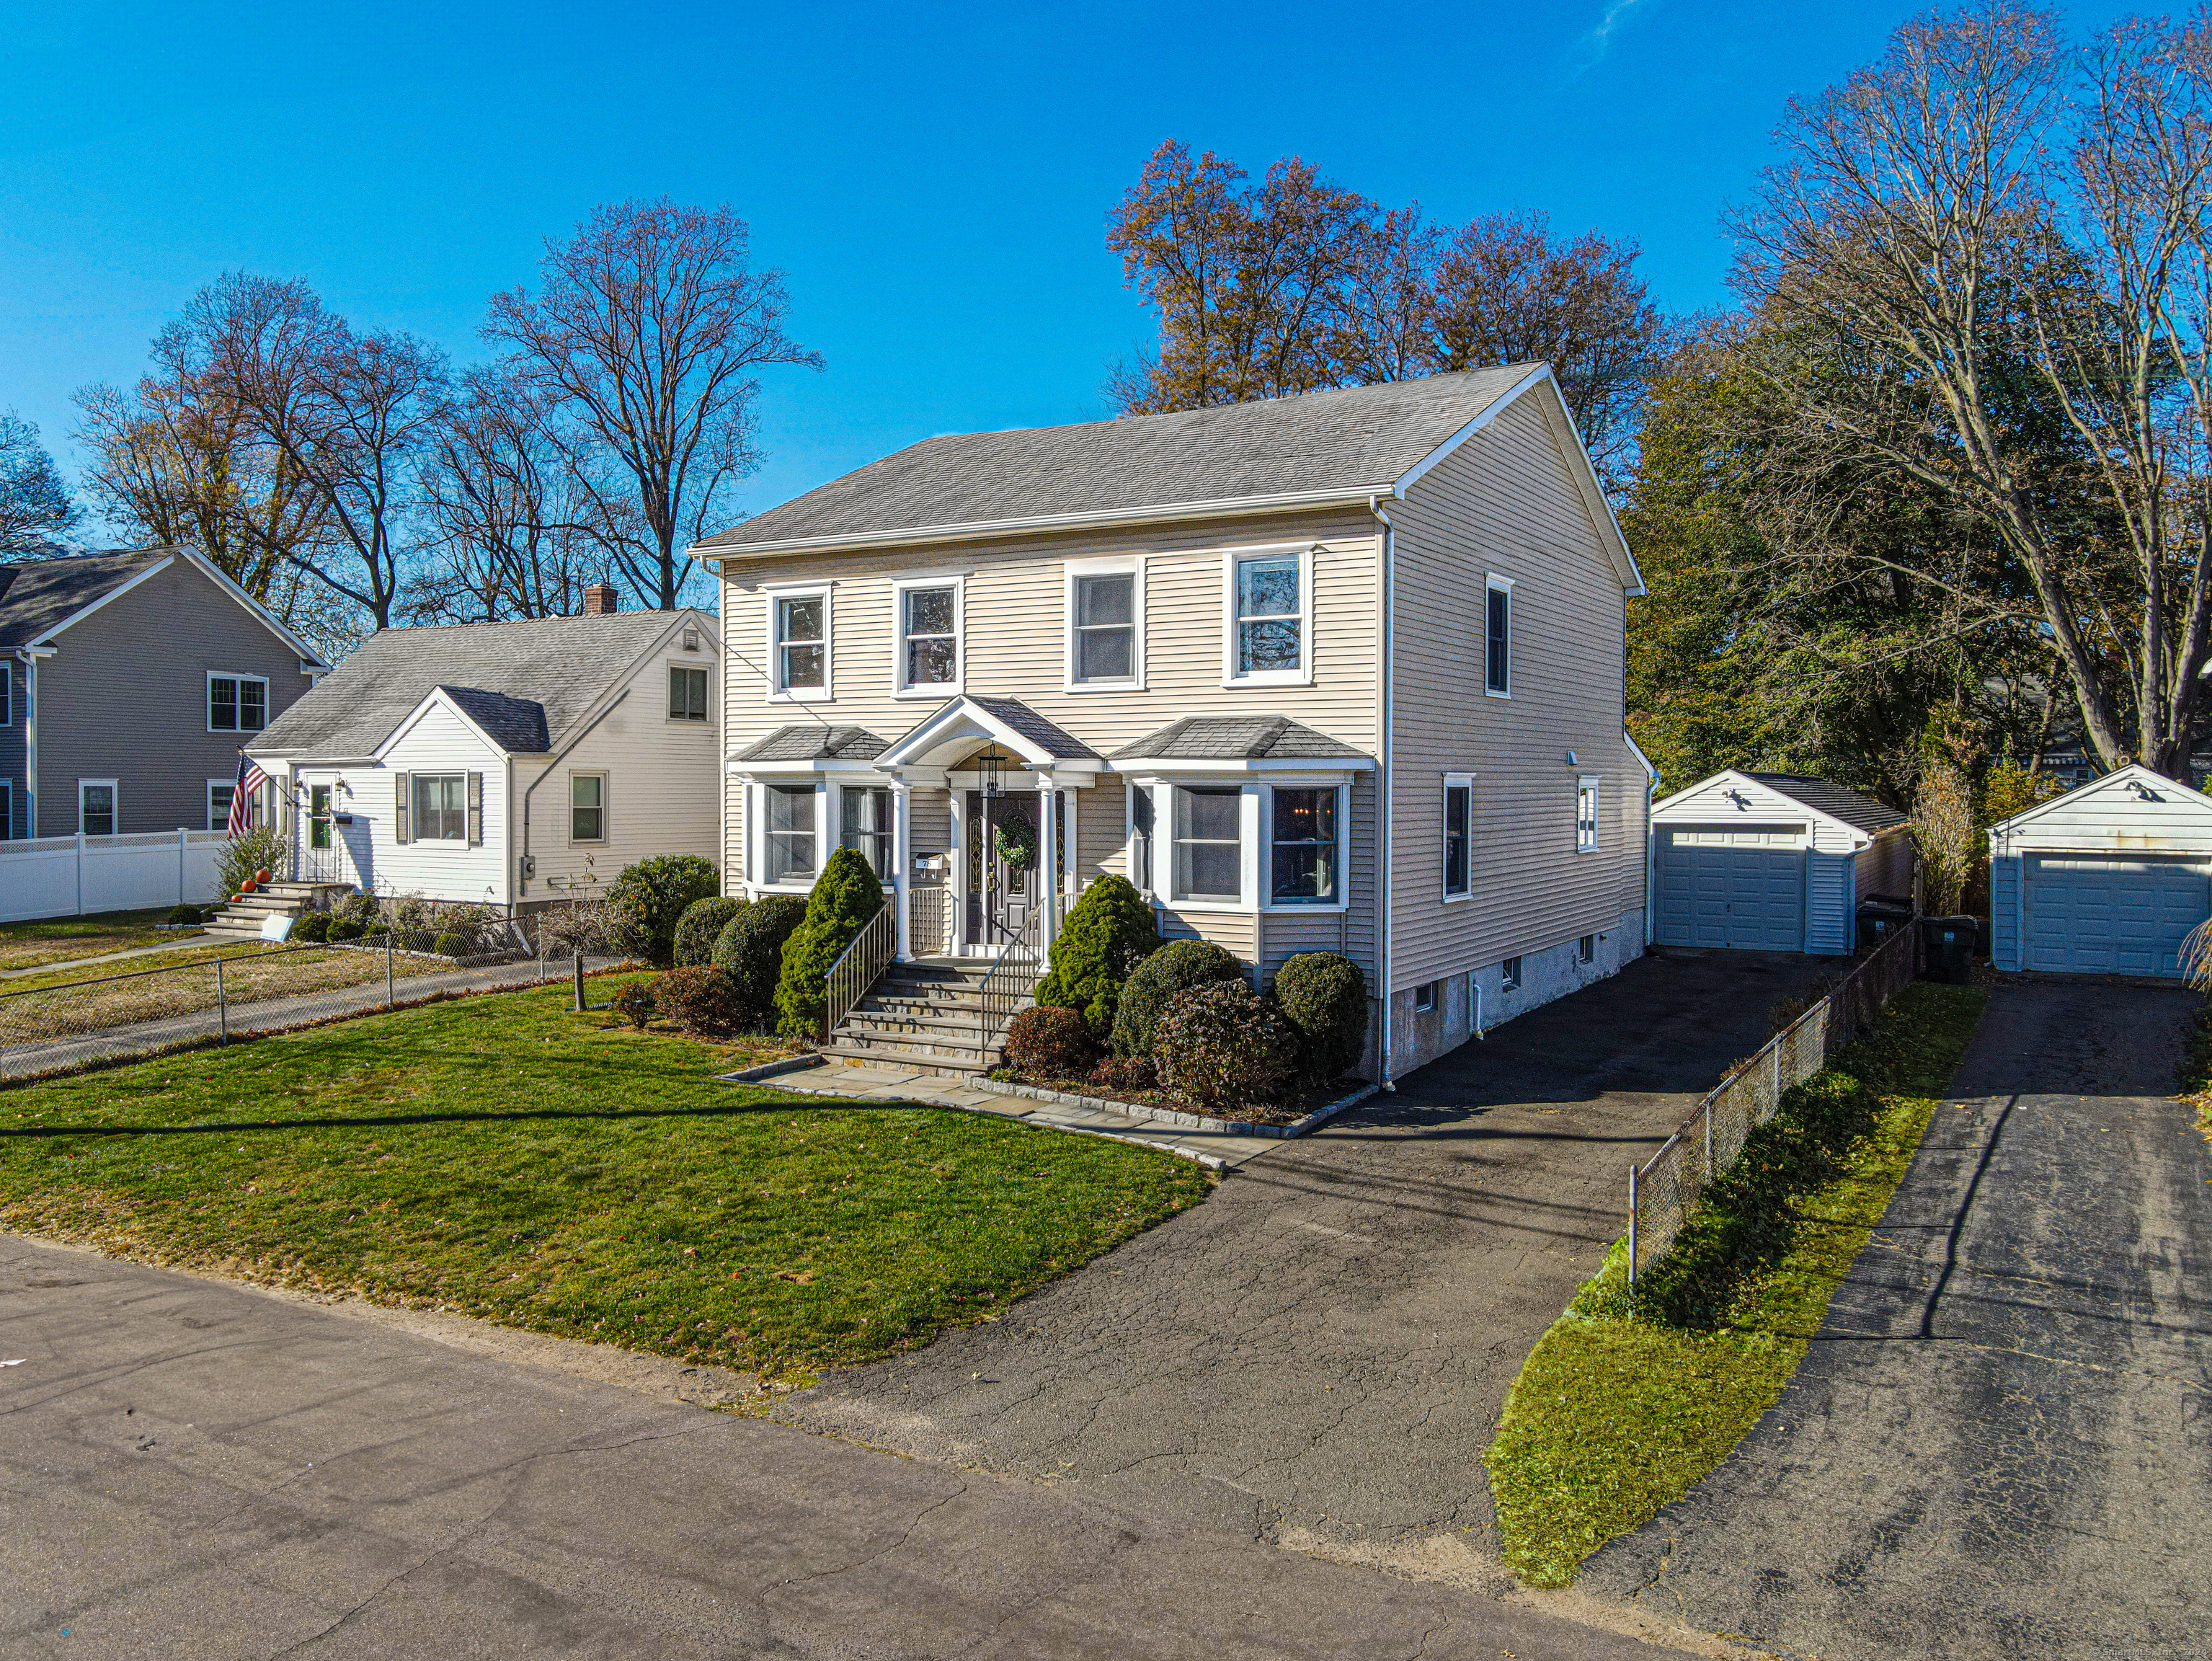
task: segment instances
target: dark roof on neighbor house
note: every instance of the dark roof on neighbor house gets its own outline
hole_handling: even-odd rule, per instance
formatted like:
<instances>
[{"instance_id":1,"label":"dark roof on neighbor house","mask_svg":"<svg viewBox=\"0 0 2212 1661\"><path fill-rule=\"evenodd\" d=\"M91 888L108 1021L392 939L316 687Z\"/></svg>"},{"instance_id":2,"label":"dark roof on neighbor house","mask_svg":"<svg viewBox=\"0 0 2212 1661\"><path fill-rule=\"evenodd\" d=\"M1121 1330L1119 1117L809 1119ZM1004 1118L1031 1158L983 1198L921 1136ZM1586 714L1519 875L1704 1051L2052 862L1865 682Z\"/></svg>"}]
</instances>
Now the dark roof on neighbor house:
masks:
<instances>
[{"instance_id":1,"label":"dark roof on neighbor house","mask_svg":"<svg viewBox=\"0 0 2212 1661\"><path fill-rule=\"evenodd\" d=\"M866 760L873 758L890 746L887 741L860 727L811 723L792 723L775 728L738 755L735 759L750 762L776 762L836 759Z\"/></svg>"},{"instance_id":2,"label":"dark roof on neighbor house","mask_svg":"<svg viewBox=\"0 0 2212 1661\"><path fill-rule=\"evenodd\" d=\"M1777 792L1834 818L1871 834L1907 824L1909 817L1870 798L1821 779L1775 773L1749 772L1746 776Z\"/></svg>"},{"instance_id":3,"label":"dark roof on neighbor house","mask_svg":"<svg viewBox=\"0 0 2212 1661\"><path fill-rule=\"evenodd\" d=\"M551 749L545 713L541 703L481 689L441 684L437 690L447 696L461 711L505 751L515 753L541 753Z\"/></svg>"},{"instance_id":4,"label":"dark roof on neighbor house","mask_svg":"<svg viewBox=\"0 0 2212 1661\"><path fill-rule=\"evenodd\" d=\"M909 447L696 545L704 553L781 542L1319 492L1353 492L1393 484L1531 374L1536 365L1521 364L1198 410L1072 425L934 437Z\"/></svg>"},{"instance_id":5,"label":"dark roof on neighbor house","mask_svg":"<svg viewBox=\"0 0 2212 1661\"><path fill-rule=\"evenodd\" d=\"M173 554L172 548L158 548L74 556L0 565L0 647L33 644L69 618Z\"/></svg>"},{"instance_id":6,"label":"dark roof on neighbor house","mask_svg":"<svg viewBox=\"0 0 2212 1661\"><path fill-rule=\"evenodd\" d=\"M1005 723L1056 758L1069 759L1097 757L1097 751L1019 701L1012 698L971 697L969 701Z\"/></svg>"},{"instance_id":7,"label":"dark roof on neighbor house","mask_svg":"<svg viewBox=\"0 0 2212 1661\"><path fill-rule=\"evenodd\" d=\"M653 611L507 622L388 629L374 634L246 747L250 753L303 759L362 757L372 754L422 701L441 686L481 698L533 706L543 726L544 749L559 743L620 677L674 626L679 614Z\"/></svg>"},{"instance_id":8,"label":"dark roof on neighbor house","mask_svg":"<svg viewBox=\"0 0 2212 1661\"><path fill-rule=\"evenodd\" d=\"M1235 760L1248 759L1329 760L1364 758L1363 752L1283 716L1185 717L1114 752L1115 760Z\"/></svg>"}]
</instances>

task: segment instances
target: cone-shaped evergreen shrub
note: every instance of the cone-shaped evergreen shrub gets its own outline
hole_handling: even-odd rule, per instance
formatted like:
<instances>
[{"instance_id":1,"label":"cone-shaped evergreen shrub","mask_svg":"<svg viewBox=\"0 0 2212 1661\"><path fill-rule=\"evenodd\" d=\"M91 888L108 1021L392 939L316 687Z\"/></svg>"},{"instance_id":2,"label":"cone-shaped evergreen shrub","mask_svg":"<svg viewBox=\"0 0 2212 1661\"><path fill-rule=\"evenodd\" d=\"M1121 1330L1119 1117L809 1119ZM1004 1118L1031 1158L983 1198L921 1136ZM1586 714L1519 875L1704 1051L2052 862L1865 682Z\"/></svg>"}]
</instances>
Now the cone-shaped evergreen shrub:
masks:
<instances>
[{"instance_id":1,"label":"cone-shaped evergreen shrub","mask_svg":"<svg viewBox=\"0 0 2212 1661\"><path fill-rule=\"evenodd\" d=\"M1103 1045L1111 1032L1124 983L1138 963L1161 947L1150 907L1125 878L1108 874L1089 883L1069 911L1050 949L1048 970L1036 988L1036 1004L1079 1011L1094 1040Z\"/></svg>"},{"instance_id":2,"label":"cone-shaped evergreen shrub","mask_svg":"<svg viewBox=\"0 0 2212 1661\"><path fill-rule=\"evenodd\" d=\"M1277 1004L1300 1038L1300 1078L1309 1085L1324 1085L1355 1069L1364 1059L1370 1012L1365 977L1358 964L1341 954L1326 952L1293 955L1279 970L1272 990Z\"/></svg>"},{"instance_id":3,"label":"cone-shaped evergreen shrub","mask_svg":"<svg viewBox=\"0 0 2212 1661\"><path fill-rule=\"evenodd\" d=\"M781 973L783 946L805 916L808 902L793 895L775 895L761 897L738 913L717 939L710 961L731 977L740 1013L738 1019L741 1030L765 1031L775 1019L775 994Z\"/></svg>"},{"instance_id":4,"label":"cone-shaped evergreen shrub","mask_svg":"<svg viewBox=\"0 0 2212 1661\"><path fill-rule=\"evenodd\" d=\"M713 862L696 855L662 855L638 861L623 869L609 890L606 903L613 921L613 944L619 952L664 966L672 961L675 928L684 910L695 901L717 894L720 882Z\"/></svg>"},{"instance_id":5,"label":"cone-shaped evergreen shrub","mask_svg":"<svg viewBox=\"0 0 2212 1661\"><path fill-rule=\"evenodd\" d=\"M1110 1037L1111 1053L1120 1056L1152 1056L1155 1028L1170 999L1187 988L1244 978L1244 965L1233 953L1213 943L1195 939L1170 941L1140 961L1122 987Z\"/></svg>"},{"instance_id":6,"label":"cone-shaped evergreen shrub","mask_svg":"<svg viewBox=\"0 0 2212 1661\"><path fill-rule=\"evenodd\" d=\"M714 897L696 900L684 910L672 935L674 964L679 967L702 966L710 963L714 946L728 924L749 903L741 897Z\"/></svg>"},{"instance_id":7,"label":"cone-shaped evergreen shrub","mask_svg":"<svg viewBox=\"0 0 2212 1661\"><path fill-rule=\"evenodd\" d=\"M865 858L854 849L840 848L831 855L809 897L804 919L785 943L775 1001L779 1016L778 1031L786 1036L804 1038L820 1037L826 1008L825 977L830 966L884 902L881 884Z\"/></svg>"}]
</instances>

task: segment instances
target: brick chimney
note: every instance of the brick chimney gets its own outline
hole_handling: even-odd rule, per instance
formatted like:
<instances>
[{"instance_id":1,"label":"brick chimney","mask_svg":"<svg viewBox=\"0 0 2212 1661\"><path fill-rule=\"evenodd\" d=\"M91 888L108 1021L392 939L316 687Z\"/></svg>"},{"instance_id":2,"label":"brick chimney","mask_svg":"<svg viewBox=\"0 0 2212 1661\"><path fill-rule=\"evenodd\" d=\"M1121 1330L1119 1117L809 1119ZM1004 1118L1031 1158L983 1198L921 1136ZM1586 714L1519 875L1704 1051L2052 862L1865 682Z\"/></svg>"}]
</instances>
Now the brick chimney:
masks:
<instances>
[{"instance_id":1,"label":"brick chimney","mask_svg":"<svg viewBox=\"0 0 2212 1661\"><path fill-rule=\"evenodd\" d=\"M585 615L606 615L617 613L619 609L619 593L611 584L602 581L586 587L583 593Z\"/></svg>"}]
</instances>

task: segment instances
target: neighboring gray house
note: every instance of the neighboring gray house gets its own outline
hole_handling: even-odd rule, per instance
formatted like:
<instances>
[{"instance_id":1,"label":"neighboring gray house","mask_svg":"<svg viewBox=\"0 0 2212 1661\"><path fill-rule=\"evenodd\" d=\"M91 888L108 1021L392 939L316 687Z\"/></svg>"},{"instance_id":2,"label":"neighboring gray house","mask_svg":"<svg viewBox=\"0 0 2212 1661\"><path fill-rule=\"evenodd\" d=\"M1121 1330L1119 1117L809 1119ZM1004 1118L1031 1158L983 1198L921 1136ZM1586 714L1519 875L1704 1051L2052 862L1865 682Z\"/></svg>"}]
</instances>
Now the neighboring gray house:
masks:
<instances>
[{"instance_id":1,"label":"neighboring gray house","mask_svg":"<svg viewBox=\"0 0 2212 1661\"><path fill-rule=\"evenodd\" d=\"M0 839L220 828L227 816L241 745L307 693L329 665L207 559L185 548L154 548L0 565Z\"/></svg>"}]
</instances>

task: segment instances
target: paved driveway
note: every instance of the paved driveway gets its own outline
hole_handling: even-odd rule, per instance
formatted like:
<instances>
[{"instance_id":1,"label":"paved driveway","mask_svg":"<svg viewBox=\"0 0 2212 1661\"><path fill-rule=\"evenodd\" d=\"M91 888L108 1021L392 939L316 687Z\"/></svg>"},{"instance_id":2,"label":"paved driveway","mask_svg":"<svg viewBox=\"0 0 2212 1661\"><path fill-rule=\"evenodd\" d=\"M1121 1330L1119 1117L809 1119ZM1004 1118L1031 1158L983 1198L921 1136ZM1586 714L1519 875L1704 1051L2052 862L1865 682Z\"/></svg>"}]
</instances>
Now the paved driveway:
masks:
<instances>
[{"instance_id":1,"label":"paved driveway","mask_svg":"<svg viewBox=\"0 0 2212 1661\"><path fill-rule=\"evenodd\" d=\"M1482 1456L1521 1360L1622 1227L1626 1174L1766 1032L1766 1012L1835 962L1787 955L1718 953L1638 960L1617 977L1522 1017L1404 1080L1399 1091L1230 1176L1215 1197L1020 1304L1000 1322L949 1335L913 1358L838 1375L781 1408L794 1422L928 1458L1069 1483L1151 1515L1355 1560L1401 1561L1498 1587Z\"/></svg>"},{"instance_id":2,"label":"paved driveway","mask_svg":"<svg viewBox=\"0 0 2212 1661\"><path fill-rule=\"evenodd\" d=\"M2185 1110L2168 1096L2195 999L2177 989L2046 981L2001 987L1960 1074L1875 1236L1854 1267L1795 1382L1727 1464L1679 1506L1590 1561L1583 1585L1706 1629L1741 1634L1794 1657L2202 1658L2212 1641L2212 1160Z\"/></svg>"}]
</instances>

